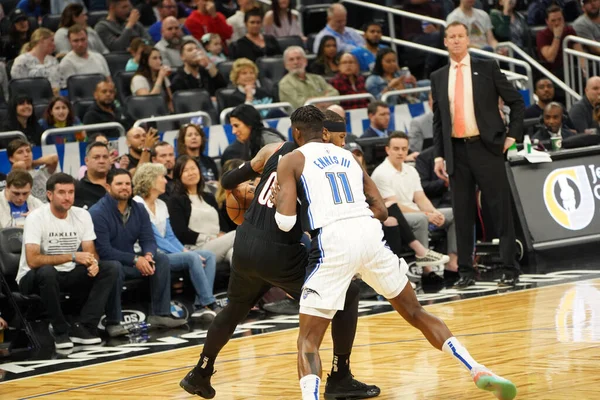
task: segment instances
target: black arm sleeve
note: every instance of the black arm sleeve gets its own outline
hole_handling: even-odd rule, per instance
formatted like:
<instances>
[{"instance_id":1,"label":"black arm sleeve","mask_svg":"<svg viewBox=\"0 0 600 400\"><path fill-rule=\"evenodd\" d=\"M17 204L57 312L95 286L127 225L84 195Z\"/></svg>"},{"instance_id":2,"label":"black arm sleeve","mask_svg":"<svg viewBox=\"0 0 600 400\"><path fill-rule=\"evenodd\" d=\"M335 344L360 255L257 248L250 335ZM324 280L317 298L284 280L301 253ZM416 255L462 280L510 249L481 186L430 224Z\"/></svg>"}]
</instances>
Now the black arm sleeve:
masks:
<instances>
[{"instance_id":1,"label":"black arm sleeve","mask_svg":"<svg viewBox=\"0 0 600 400\"><path fill-rule=\"evenodd\" d=\"M221 180L221 185L224 189L228 190L232 190L240 184L244 182L255 178L260 175L252 169L250 161L247 161L239 167L229 171L222 175Z\"/></svg>"}]
</instances>

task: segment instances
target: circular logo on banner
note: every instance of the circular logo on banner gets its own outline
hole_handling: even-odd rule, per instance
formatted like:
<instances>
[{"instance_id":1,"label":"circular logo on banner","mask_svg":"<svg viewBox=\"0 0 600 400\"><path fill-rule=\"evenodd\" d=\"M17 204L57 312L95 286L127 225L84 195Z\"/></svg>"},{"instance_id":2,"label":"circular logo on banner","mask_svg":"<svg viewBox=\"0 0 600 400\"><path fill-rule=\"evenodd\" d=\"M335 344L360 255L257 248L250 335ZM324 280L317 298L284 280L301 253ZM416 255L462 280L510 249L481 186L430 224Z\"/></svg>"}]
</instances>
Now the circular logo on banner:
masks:
<instances>
[{"instance_id":1,"label":"circular logo on banner","mask_svg":"<svg viewBox=\"0 0 600 400\"><path fill-rule=\"evenodd\" d=\"M593 218L595 209L595 202L585 167L583 166L575 166L553 170L547 177L543 186L543 194L545 205L549 213L556 222L563 227L570 230L579 230L583 229L589 225Z\"/></svg>"}]
</instances>

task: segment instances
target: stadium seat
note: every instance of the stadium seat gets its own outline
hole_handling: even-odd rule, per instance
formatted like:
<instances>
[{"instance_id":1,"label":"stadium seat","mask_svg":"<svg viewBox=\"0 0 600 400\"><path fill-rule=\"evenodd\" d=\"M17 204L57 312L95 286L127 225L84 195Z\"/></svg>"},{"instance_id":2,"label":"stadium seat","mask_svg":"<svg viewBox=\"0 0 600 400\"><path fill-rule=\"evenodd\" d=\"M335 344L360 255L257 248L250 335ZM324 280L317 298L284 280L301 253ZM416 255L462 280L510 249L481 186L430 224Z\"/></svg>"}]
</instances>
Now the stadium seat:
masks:
<instances>
[{"instance_id":1,"label":"stadium seat","mask_svg":"<svg viewBox=\"0 0 600 400\"><path fill-rule=\"evenodd\" d=\"M73 110L74 114L82 121L83 121L84 116L88 109L95 103L95 99L81 99L72 102Z\"/></svg>"},{"instance_id":2,"label":"stadium seat","mask_svg":"<svg viewBox=\"0 0 600 400\"><path fill-rule=\"evenodd\" d=\"M46 110L48 106L49 102L42 102L34 104L34 112L36 119L37 120L38 120L43 117Z\"/></svg>"},{"instance_id":3,"label":"stadium seat","mask_svg":"<svg viewBox=\"0 0 600 400\"><path fill-rule=\"evenodd\" d=\"M173 94L173 103L175 114L186 113L196 111L206 111L210 116L214 125L219 124L218 115L210 99L210 95L206 90L196 89L191 90L184 90L178 91Z\"/></svg>"},{"instance_id":4,"label":"stadium seat","mask_svg":"<svg viewBox=\"0 0 600 400\"><path fill-rule=\"evenodd\" d=\"M231 83L230 78L230 72L231 72L234 61L227 61L217 64L217 68L228 84L230 84Z\"/></svg>"},{"instance_id":5,"label":"stadium seat","mask_svg":"<svg viewBox=\"0 0 600 400\"><path fill-rule=\"evenodd\" d=\"M114 81L118 98L122 105L124 104L127 98L132 95L130 87L132 78L136 73L132 71L130 72L122 71L116 74Z\"/></svg>"},{"instance_id":6,"label":"stadium seat","mask_svg":"<svg viewBox=\"0 0 600 400\"><path fill-rule=\"evenodd\" d=\"M127 63L131 56L128 52L111 52L103 55L106 60L112 76L115 77L120 72L124 71Z\"/></svg>"},{"instance_id":7,"label":"stadium seat","mask_svg":"<svg viewBox=\"0 0 600 400\"><path fill-rule=\"evenodd\" d=\"M6 106L2 106L1 108L0 106L0 121L6 121L8 118L8 109Z\"/></svg>"},{"instance_id":8,"label":"stadium seat","mask_svg":"<svg viewBox=\"0 0 600 400\"><path fill-rule=\"evenodd\" d=\"M60 22L62 15L60 14L48 14L43 17L42 22L42 27L49 29L54 32L58 30Z\"/></svg>"},{"instance_id":9,"label":"stadium seat","mask_svg":"<svg viewBox=\"0 0 600 400\"><path fill-rule=\"evenodd\" d=\"M231 59L235 60L237 57L237 46L236 42L232 42L227 45L228 51L228 53L227 54L229 59Z\"/></svg>"},{"instance_id":10,"label":"stadium seat","mask_svg":"<svg viewBox=\"0 0 600 400\"><path fill-rule=\"evenodd\" d=\"M48 103L54 96L51 85L47 78L39 77L34 78L12 79L9 83L9 92L10 98L19 94L24 94L30 96L32 99L34 104L41 103Z\"/></svg>"},{"instance_id":11,"label":"stadium seat","mask_svg":"<svg viewBox=\"0 0 600 400\"><path fill-rule=\"evenodd\" d=\"M222 88L216 91L216 95L218 110L219 115L226 108L233 106L232 102L231 102L230 98L237 90L237 88Z\"/></svg>"},{"instance_id":12,"label":"stadium seat","mask_svg":"<svg viewBox=\"0 0 600 400\"><path fill-rule=\"evenodd\" d=\"M109 11L103 10L100 11L92 11L88 13L88 20L87 22L88 26L93 27L100 21L106 19L108 12Z\"/></svg>"},{"instance_id":13,"label":"stadium seat","mask_svg":"<svg viewBox=\"0 0 600 400\"><path fill-rule=\"evenodd\" d=\"M282 52L287 48L291 46L299 46L303 48L304 48L304 43L300 36L283 36L281 37L276 37L276 39Z\"/></svg>"},{"instance_id":14,"label":"stadium seat","mask_svg":"<svg viewBox=\"0 0 600 400\"><path fill-rule=\"evenodd\" d=\"M306 36L312 33L317 33L322 30L327 23L327 10L330 5L326 4L319 4L313 5L303 6L301 11L302 15L303 27L303 31Z\"/></svg>"},{"instance_id":15,"label":"stadium seat","mask_svg":"<svg viewBox=\"0 0 600 400\"><path fill-rule=\"evenodd\" d=\"M261 57L256 60L256 64L259 70L259 75L268 78L275 83L285 76L287 72L284 66L283 57Z\"/></svg>"},{"instance_id":16,"label":"stadium seat","mask_svg":"<svg viewBox=\"0 0 600 400\"><path fill-rule=\"evenodd\" d=\"M312 53L313 51L313 47L316 35L318 34L316 33L312 33L307 36L306 49L308 53Z\"/></svg>"},{"instance_id":17,"label":"stadium seat","mask_svg":"<svg viewBox=\"0 0 600 400\"><path fill-rule=\"evenodd\" d=\"M100 81L104 81L106 78L101 74L83 74L79 75L74 75L68 78L67 83L67 87L69 98L72 102L81 99L93 99L96 86Z\"/></svg>"},{"instance_id":18,"label":"stadium seat","mask_svg":"<svg viewBox=\"0 0 600 400\"><path fill-rule=\"evenodd\" d=\"M139 119L152 117L155 116L163 116L169 114L163 96L159 94L155 95L139 96L130 96L126 101L126 106L129 114L134 121Z\"/></svg>"}]
</instances>

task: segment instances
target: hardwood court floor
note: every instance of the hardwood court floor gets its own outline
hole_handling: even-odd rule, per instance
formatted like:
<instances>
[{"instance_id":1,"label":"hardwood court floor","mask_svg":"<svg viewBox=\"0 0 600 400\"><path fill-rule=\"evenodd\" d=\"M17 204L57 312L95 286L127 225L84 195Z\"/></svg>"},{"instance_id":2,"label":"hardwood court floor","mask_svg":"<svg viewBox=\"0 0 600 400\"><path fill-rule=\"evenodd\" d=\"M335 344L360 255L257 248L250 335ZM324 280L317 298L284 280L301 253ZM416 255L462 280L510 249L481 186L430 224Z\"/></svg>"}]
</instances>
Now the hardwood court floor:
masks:
<instances>
[{"instance_id":1,"label":"hardwood court floor","mask_svg":"<svg viewBox=\"0 0 600 400\"><path fill-rule=\"evenodd\" d=\"M600 364L600 279L597 279L430 306L426 308L444 319L475 359L514 381L519 389L518 399L570 400L600 399L600 375L597 371ZM409 326L392 312L360 318L352 359L352 371L360 380L380 385L382 392L381 399L493 399L493 395L478 390L458 363L445 354L430 347L417 330ZM7 382L0 385L0 398L130 399L145 398L193 398L179 388L178 383L196 361L200 350L199 346ZM295 349L297 329L285 331L233 340L224 349L216 365L218 372L212 379L218 393L216 399L300 399L296 376ZM331 359L331 340L327 336L322 349L325 369L329 370Z\"/></svg>"}]
</instances>

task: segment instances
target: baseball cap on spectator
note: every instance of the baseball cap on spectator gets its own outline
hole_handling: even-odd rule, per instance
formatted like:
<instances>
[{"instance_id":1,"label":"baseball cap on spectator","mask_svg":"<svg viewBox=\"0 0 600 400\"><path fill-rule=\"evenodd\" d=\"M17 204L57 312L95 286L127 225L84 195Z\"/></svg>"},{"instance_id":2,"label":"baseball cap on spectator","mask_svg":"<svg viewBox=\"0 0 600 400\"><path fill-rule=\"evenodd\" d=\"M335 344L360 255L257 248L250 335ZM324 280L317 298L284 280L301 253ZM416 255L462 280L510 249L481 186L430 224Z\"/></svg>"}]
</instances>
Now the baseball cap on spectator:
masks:
<instances>
[{"instance_id":1,"label":"baseball cap on spectator","mask_svg":"<svg viewBox=\"0 0 600 400\"><path fill-rule=\"evenodd\" d=\"M16 8L18 9L13 10L10 17L11 24L14 24L19 21L28 19L28 17L23 10Z\"/></svg>"},{"instance_id":2,"label":"baseball cap on spectator","mask_svg":"<svg viewBox=\"0 0 600 400\"><path fill-rule=\"evenodd\" d=\"M364 155L364 152L362 148L358 143L354 142L348 142L343 148L353 153L358 152Z\"/></svg>"}]
</instances>

